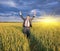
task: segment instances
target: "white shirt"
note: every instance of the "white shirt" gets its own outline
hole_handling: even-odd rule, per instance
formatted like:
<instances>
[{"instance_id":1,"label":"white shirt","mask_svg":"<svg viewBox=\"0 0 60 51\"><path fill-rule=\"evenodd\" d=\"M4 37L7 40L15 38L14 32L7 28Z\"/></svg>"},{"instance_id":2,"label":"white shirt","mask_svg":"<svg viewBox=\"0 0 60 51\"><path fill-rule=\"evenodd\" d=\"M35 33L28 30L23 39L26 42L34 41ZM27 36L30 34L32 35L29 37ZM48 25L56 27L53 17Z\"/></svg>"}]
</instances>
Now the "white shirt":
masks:
<instances>
[{"instance_id":1,"label":"white shirt","mask_svg":"<svg viewBox=\"0 0 60 51\"><path fill-rule=\"evenodd\" d=\"M28 27L30 27L30 23L29 20L26 20L25 22L25 26Z\"/></svg>"}]
</instances>

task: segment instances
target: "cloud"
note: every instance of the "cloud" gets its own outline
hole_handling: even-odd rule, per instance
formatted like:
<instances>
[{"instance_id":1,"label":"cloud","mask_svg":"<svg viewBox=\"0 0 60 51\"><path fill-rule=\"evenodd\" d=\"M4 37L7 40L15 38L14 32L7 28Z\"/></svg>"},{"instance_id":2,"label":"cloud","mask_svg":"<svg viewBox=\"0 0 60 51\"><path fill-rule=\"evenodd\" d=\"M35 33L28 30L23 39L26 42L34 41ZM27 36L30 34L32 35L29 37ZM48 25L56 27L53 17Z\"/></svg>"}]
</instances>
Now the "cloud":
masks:
<instances>
[{"instance_id":1,"label":"cloud","mask_svg":"<svg viewBox=\"0 0 60 51\"><path fill-rule=\"evenodd\" d=\"M15 17L14 20L16 17L20 17L19 16L18 12L21 10L22 12L24 17L28 14L33 15L34 11L36 11L37 18L38 16L47 15L52 15L50 14L55 15L53 14L58 15L60 15L60 11L59 13L60 7L60 2L59 4L58 0L47 0L49 1L45 0L47 1L43 0L37 0L39 1L35 0L0 0L0 17L9 17L10 18L11 17ZM11 18L11 19L12 19L13 18ZM0 20L1 20L1 19L0 18ZM7 19L6 18L6 20L7 20Z\"/></svg>"},{"instance_id":2,"label":"cloud","mask_svg":"<svg viewBox=\"0 0 60 51\"><path fill-rule=\"evenodd\" d=\"M35 13L40 14L40 10L38 9L34 9L30 11L30 14L34 14L34 12L37 12Z\"/></svg>"},{"instance_id":3,"label":"cloud","mask_svg":"<svg viewBox=\"0 0 60 51\"><path fill-rule=\"evenodd\" d=\"M21 2L16 2L17 4L17 8L20 10L28 10L29 8L29 10L33 7L31 7L33 4L33 2L28 2L24 1L26 2L22 1L23 2L19 1Z\"/></svg>"},{"instance_id":4,"label":"cloud","mask_svg":"<svg viewBox=\"0 0 60 51\"><path fill-rule=\"evenodd\" d=\"M47 14L44 10L34 9L30 11L30 14L33 15L34 13L35 11L36 13L36 15L39 16L46 15Z\"/></svg>"},{"instance_id":5,"label":"cloud","mask_svg":"<svg viewBox=\"0 0 60 51\"><path fill-rule=\"evenodd\" d=\"M18 13L16 12L11 12L7 13L0 13L0 16L5 17L16 16L18 16Z\"/></svg>"},{"instance_id":6,"label":"cloud","mask_svg":"<svg viewBox=\"0 0 60 51\"><path fill-rule=\"evenodd\" d=\"M0 1L0 4L5 5L12 7L16 7L16 3L14 1L10 0L6 1L8 0L4 1Z\"/></svg>"},{"instance_id":7,"label":"cloud","mask_svg":"<svg viewBox=\"0 0 60 51\"><path fill-rule=\"evenodd\" d=\"M22 21L21 18L15 16L3 17L0 16L0 21L3 22L21 22Z\"/></svg>"},{"instance_id":8,"label":"cloud","mask_svg":"<svg viewBox=\"0 0 60 51\"><path fill-rule=\"evenodd\" d=\"M54 1L56 2L51 2L46 4L45 6L53 6L58 4L60 2Z\"/></svg>"}]
</instances>

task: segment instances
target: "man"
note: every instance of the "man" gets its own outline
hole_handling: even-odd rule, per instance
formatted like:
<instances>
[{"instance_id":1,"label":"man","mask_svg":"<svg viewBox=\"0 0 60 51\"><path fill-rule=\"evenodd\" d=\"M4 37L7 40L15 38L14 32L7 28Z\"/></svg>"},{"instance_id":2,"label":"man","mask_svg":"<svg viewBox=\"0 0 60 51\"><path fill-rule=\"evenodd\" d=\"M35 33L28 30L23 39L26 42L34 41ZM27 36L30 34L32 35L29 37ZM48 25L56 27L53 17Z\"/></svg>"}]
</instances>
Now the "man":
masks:
<instances>
[{"instance_id":1,"label":"man","mask_svg":"<svg viewBox=\"0 0 60 51\"><path fill-rule=\"evenodd\" d=\"M27 37L31 36L30 35L30 27L32 27L31 21L32 21L36 14L35 12L34 15L31 19L29 15L28 14L26 18L25 19L22 15L22 12L20 10L20 16L23 20L24 21L23 24L23 33L26 34Z\"/></svg>"}]
</instances>

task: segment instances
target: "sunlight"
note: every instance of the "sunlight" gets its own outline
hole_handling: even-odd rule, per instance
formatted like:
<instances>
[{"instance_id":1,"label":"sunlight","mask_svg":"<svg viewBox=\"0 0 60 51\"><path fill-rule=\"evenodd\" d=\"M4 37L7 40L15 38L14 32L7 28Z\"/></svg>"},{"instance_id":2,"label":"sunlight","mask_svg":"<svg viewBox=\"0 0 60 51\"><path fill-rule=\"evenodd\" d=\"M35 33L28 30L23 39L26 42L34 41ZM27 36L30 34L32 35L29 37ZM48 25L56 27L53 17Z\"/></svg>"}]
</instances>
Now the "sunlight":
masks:
<instances>
[{"instance_id":1,"label":"sunlight","mask_svg":"<svg viewBox=\"0 0 60 51\"><path fill-rule=\"evenodd\" d=\"M45 25L57 25L58 20L56 18L52 17L43 17L45 18L41 19L42 24Z\"/></svg>"},{"instance_id":2,"label":"sunlight","mask_svg":"<svg viewBox=\"0 0 60 51\"><path fill-rule=\"evenodd\" d=\"M55 18L51 17L47 17L43 19L42 18L42 22L46 23L50 23L57 22L57 20Z\"/></svg>"}]
</instances>

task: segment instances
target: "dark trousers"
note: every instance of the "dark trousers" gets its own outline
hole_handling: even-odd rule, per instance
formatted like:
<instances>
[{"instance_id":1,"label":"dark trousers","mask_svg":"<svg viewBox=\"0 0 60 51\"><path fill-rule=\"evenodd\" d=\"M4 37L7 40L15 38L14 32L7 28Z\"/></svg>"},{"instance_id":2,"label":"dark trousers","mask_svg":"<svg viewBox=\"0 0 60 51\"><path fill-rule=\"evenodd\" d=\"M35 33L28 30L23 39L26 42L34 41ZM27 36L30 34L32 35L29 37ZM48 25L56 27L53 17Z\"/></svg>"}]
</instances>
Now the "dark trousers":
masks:
<instances>
[{"instance_id":1,"label":"dark trousers","mask_svg":"<svg viewBox=\"0 0 60 51\"><path fill-rule=\"evenodd\" d=\"M30 35L30 28L28 27L23 27L23 33L26 34L27 37L31 36Z\"/></svg>"}]
</instances>

